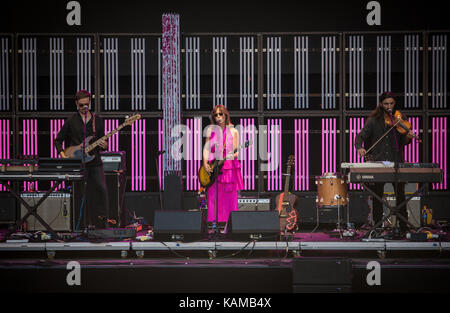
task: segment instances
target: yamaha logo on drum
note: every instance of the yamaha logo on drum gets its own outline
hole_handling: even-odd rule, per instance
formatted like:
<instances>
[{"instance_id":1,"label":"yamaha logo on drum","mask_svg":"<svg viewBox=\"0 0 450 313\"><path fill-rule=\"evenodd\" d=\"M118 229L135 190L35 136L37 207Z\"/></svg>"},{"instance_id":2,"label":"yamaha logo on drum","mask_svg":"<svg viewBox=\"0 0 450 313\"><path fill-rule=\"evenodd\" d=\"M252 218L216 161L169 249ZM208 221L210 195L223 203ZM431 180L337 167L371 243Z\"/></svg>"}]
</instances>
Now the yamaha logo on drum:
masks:
<instances>
[{"instance_id":1,"label":"yamaha logo on drum","mask_svg":"<svg viewBox=\"0 0 450 313\"><path fill-rule=\"evenodd\" d=\"M373 181L374 177L373 175L362 175L362 178L365 179L372 179Z\"/></svg>"}]
</instances>

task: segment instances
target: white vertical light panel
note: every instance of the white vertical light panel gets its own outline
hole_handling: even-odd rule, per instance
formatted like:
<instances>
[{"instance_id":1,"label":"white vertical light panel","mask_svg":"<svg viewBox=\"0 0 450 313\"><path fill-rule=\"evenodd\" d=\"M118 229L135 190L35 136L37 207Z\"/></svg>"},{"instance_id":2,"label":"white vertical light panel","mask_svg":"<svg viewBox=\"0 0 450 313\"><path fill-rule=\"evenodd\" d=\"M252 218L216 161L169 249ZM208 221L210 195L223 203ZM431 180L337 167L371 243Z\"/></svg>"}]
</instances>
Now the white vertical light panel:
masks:
<instances>
[{"instance_id":1,"label":"white vertical light panel","mask_svg":"<svg viewBox=\"0 0 450 313\"><path fill-rule=\"evenodd\" d=\"M37 54L36 45L36 38L22 38L22 101L23 99L22 108L24 110L37 110L37 65L36 58Z\"/></svg>"},{"instance_id":2,"label":"white vertical light panel","mask_svg":"<svg viewBox=\"0 0 450 313\"><path fill-rule=\"evenodd\" d=\"M187 110L196 109L200 109L200 37L186 37L185 42L185 55L186 75L185 84L186 104L185 106Z\"/></svg>"},{"instance_id":3,"label":"white vertical light panel","mask_svg":"<svg viewBox=\"0 0 450 313\"><path fill-rule=\"evenodd\" d=\"M77 90L86 90L90 92L92 91L91 86L91 63L92 55L91 42L91 38L77 38Z\"/></svg>"},{"instance_id":4,"label":"white vertical light panel","mask_svg":"<svg viewBox=\"0 0 450 313\"><path fill-rule=\"evenodd\" d=\"M349 36L348 60L349 68L349 80L348 84L349 88L349 109L360 109L364 108L364 36Z\"/></svg>"},{"instance_id":5,"label":"white vertical light panel","mask_svg":"<svg viewBox=\"0 0 450 313\"><path fill-rule=\"evenodd\" d=\"M267 84L266 88L267 92L267 102L266 109L281 109L281 46L281 37L267 37L266 55L267 59L266 74L267 72Z\"/></svg>"},{"instance_id":6,"label":"white vertical light panel","mask_svg":"<svg viewBox=\"0 0 450 313\"><path fill-rule=\"evenodd\" d=\"M10 79L9 68L9 55L10 57L9 48L9 38L1 38L0 51L0 72L1 70L0 77L0 111L8 111L10 108L10 98L9 83Z\"/></svg>"},{"instance_id":7,"label":"white vertical light panel","mask_svg":"<svg viewBox=\"0 0 450 313\"><path fill-rule=\"evenodd\" d=\"M254 90L254 37L240 37L240 109L248 110L249 109L254 109L254 97L255 99Z\"/></svg>"},{"instance_id":8,"label":"white vertical light panel","mask_svg":"<svg viewBox=\"0 0 450 313\"><path fill-rule=\"evenodd\" d=\"M336 37L332 36L330 37L321 37L321 61L322 65L321 78L322 83L321 100L321 109L336 109Z\"/></svg>"},{"instance_id":9,"label":"white vertical light panel","mask_svg":"<svg viewBox=\"0 0 450 313\"><path fill-rule=\"evenodd\" d=\"M404 35L404 47L405 51L404 56L404 104L405 108L419 108L419 47L420 49L419 40L419 35Z\"/></svg>"},{"instance_id":10,"label":"white vertical light panel","mask_svg":"<svg viewBox=\"0 0 450 313\"><path fill-rule=\"evenodd\" d=\"M440 109L447 108L447 74L448 70L447 65L447 35L432 35L432 64L431 71L432 75L431 82L431 107L434 109Z\"/></svg>"},{"instance_id":11,"label":"white vertical light panel","mask_svg":"<svg viewBox=\"0 0 450 313\"><path fill-rule=\"evenodd\" d=\"M50 71L49 75L50 83L50 110L64 110L64 38L54 38L49 38Z\"/></svg>"},{"instance_id":12,"label":"white vertical light panel","mask_svg":"<svg viewBox=\"0 0 450 313\"><path fill-rule=\"evenodd\" d=\"M145 59L146 43L145 38L131 38L131 90L132 102L131 104L132 110L146 110L146 82Z\"/></svg>"},{"instance_id":13,"label":"white vertical light panel","mask_svg":"<svg viewBox=\"0 0 450 313\"><path fill-rule=\"evenodd\" d=\"M104 72L104 96L105 100L104 109L107 111L115 110L119 110L119 106L118 81L118 38L104 38L103 43Z\"/></svg>"},{"instance_id":14,"label":"white vertical light panel","mask_svg":"<svg viewBox=\"0 0 450 313\"><path fill-rule=\"evenodd\" d=\"M377 103L381 102L380 101L379 97L382 92L391 91L391 36L377 36Z\"/></svg>"},{"instance_id":15,"label":"white vertical light panel","mask_svg":"<svg viewBox=\"0 0 450 313\"><path fill-rule=\"evenodd\" d=\"M294 88L295 96L294 94L295 108L298 109L302 109L309 108L309 59L308 55L309 51L309 37L305 36L295 36L294 39Z\"/></svg>"},{"instance_id":16,"label":"white vertical light panel","mask_svg":"<svg viewBox=\"0 0 450 313\"><path fill-rule=\"evenodd\" d=\"M221 104L227 107L227 37L213 37L213 107L217 105Z\"/></svg>"}]
</instances>

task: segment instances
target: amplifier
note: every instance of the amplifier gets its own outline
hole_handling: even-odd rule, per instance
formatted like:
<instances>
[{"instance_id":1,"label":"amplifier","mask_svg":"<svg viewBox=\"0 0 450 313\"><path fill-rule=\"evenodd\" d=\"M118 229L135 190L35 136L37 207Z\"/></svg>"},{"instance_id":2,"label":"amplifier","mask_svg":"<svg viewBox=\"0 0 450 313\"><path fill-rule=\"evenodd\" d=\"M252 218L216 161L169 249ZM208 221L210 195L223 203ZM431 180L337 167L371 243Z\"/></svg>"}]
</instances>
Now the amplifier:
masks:
<instances>
[{"instance_id":1,"label":"amplifier","mask_svg":"<svg viewBox=\"0 0 450 313\"><path fill-rule=\"evenodd\" d=\"M416 227L420 227L421 225L421 205L422 201L421 197L413 197L407 204L407 210L408 216L405 216L412 225ZM389 205L394 206L396 205L396 198L391 196L389 196L385 199L388 201ZM396 222L396 218L398 218L394 215L390 217L390 219L394 225ZM383 210L384 210L386 214L387 208L384 204L383 206ZM408 197L408 195L405 196Z\"/></svg>"},{"instance_id":2,"label":"amplifier","mask_svg":"<svg viewBox=\"0 0 450 313\"><path fill-rule=\"evenodd\" d=\"M103 152L100 154L103 164L104 171L105 173L118 171L125 171L126 169L126 152L124 151L117 151L115 152Z\"/></svg>"},{"instance_id":3,"label":"amplifier","mask_svg":"<svg viewBox=\"0 0 450 313\"><path fill-rule=\"evenodd\" d=\"M242 197L238 199L238 203L239 211L269 211L270 209L270 199L262 198L250 198Z\"/></svg>"},{"instance_id":4,"label":"amplifier","mask_svg":"<svg viewBox=\"0 0 450 313\"><path fill-rule=\"evenodd\" d=\"M71 222L71 193L53 192L37 209L37 213L54 231L72 231ZM20 195L29 205L34 206L46 194L42 192L25 192ZM36 218L32 214L26 219L27 231L40 231L46 230ZM21 218L29 212L22 203L21 206Z\"/></svg>"}]
</instances>

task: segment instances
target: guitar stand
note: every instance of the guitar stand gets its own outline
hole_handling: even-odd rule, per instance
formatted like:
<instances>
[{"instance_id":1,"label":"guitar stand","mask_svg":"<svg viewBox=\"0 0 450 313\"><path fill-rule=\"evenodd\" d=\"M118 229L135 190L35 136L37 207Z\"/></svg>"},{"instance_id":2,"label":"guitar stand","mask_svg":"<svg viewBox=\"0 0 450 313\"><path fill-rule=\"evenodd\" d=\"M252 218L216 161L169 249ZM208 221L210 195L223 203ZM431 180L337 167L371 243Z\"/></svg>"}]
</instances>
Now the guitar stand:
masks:
<instances>
[{"instance_id":1,"label":"guitar stand","mask_svg":"<svg viewBox=\"0 0 450 313\"><path fill-rule=\"evenodd\" d=\"M43 196L34 206L29 205L23 198L19 196L15 190L8 184L3 184L8 190L28 211L25 215L12 226L8 231L7 236L8 236L19 228L26 220L32 214L46 229L52 236L52 239L59 239L59 237L55 231L38 215L37 210L38 208L60 184L58 184L54 184Z\"/></svg>"},{"instance_id":2,"label":"guitar stand","mask_svg":"<svg viewBox=\"0 0 450 313\"><path fill-rule=\"evenodd\" d=\"M395 215L406 223L413 229L418 229L408 221L408 219L399 213L398 212L399 209L404 206L414 197L423 191L425 185L423 185L414 193L410 196L405 199L400 205L395 206L391 206L387 200L385 199L380 198L374 191L367 187L366 183L360 183L363 185L364 189L368 191L372 196L380 202L386 205L389 209L389 213L388 215L384 217L371 228L367 231L363 238L367 238L370 233L381 225L390 217L395 214Z\"/></svg>"}]
</instances>

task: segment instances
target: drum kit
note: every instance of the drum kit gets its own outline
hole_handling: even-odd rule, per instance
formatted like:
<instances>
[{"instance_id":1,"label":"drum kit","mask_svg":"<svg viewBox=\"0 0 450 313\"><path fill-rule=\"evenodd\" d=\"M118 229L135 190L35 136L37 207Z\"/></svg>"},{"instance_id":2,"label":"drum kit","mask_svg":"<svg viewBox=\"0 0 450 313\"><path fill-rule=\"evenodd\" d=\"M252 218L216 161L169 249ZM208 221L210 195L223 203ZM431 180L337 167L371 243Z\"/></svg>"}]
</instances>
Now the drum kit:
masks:
<instances>
[{"instance_id":1,"label":"drum kit","mask_svg":"<svg viewBox=\"0 0 450 313\"><path fill-rule=\"evenodd\" d=\"M341 209L348 206L349 200L347 192L347 180L345 176L339 173L325 173L321 176L316 176L317 194L316 200L317 214L316 226L310 235L319 227L320 222L319 211L322 210L337 210L337 231L342 239L341 224ZM349 227L349 211L347 207L347 227ZM345 232L344 235L352 235L352 232Z\"/></svg>"}]
</instances>

